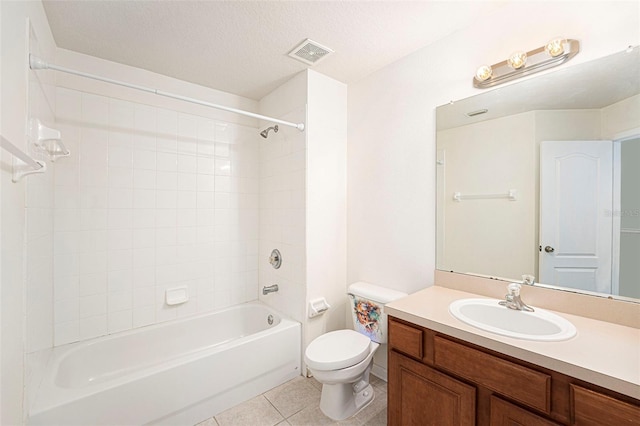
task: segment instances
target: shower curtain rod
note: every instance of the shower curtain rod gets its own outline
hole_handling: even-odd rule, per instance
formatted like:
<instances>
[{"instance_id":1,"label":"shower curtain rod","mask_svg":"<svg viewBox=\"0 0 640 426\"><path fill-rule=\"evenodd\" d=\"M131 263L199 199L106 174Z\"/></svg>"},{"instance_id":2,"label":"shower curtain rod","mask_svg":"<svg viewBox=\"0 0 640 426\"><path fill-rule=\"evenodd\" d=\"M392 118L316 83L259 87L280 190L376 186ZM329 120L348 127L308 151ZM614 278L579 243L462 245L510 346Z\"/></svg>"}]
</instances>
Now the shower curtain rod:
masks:
<instances>
[{"instance_id":1,"label":"shower curtain rod","mask_svg":"<svg viewBox=\"0 0 640 426\"><path fill-rule=\"evenodd\" d=\"M294 123L242 110L212 103L163 91L156 89L120 81L63 67L48 63L30 53L29 58L29 65L32 70L38 70L49 69L101 81L126 87L162 96L192 103L247 116L272 122L296 128L301 131L304 131L305 127L304 123Z\"/></svg>"}]
</instances>

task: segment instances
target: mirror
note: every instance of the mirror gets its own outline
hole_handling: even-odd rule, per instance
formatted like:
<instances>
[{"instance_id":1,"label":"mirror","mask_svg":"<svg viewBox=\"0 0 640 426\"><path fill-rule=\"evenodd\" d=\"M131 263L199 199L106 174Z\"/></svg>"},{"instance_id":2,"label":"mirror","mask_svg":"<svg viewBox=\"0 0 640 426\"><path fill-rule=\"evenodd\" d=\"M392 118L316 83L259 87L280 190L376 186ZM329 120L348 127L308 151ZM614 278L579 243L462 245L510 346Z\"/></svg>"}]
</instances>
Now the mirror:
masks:
<instances>
[{"instance_id":1,"label":"mirror","mask_svg":"<svg viewBox=\"0 0 640 426\"><path fill-rule=\"evenodd\" d=\"M521 282L524 274L534 276L537 285L640 301L640 124L640 47L547 74L437 107L437 269Z\"/></svg>"}]
</instances>

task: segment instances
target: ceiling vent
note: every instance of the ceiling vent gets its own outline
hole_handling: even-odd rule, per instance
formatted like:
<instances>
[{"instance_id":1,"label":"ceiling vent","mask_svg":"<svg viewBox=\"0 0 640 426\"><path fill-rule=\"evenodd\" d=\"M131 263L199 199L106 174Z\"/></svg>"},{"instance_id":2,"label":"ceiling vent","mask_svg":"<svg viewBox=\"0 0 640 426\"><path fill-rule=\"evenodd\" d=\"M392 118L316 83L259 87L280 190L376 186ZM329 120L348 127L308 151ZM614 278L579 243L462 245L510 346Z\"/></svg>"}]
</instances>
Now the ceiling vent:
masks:
<instances>
[{"instance_id":1,"label":"ceiling vent","mask_svg":"<svg viewBox=\"0 0 640 426\"><path fill-rule=\"evenodd\" d=\"M307 39L292 50L288 55L293 58L310 65L315 65L330 54L334 52L333 50L316 42L309 39Z\"/></svg>"}]
</instances>

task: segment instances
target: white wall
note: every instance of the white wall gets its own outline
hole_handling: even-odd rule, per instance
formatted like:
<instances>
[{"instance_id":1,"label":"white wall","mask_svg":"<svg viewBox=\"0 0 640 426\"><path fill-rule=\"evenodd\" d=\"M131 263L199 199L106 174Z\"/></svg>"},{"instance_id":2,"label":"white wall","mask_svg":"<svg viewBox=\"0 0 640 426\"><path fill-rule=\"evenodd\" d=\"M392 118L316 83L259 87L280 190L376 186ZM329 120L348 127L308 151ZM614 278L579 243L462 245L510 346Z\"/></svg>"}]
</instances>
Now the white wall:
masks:
<instances>
[{"instance_id":1,"label":"white wall","mask_svg":"<svg viewBox=\"0 0 640 426\"><path fill-rule=\"evenodd\" d=\"M306 216L307 290L307 301L324 296L332 308L322 316L307 320L307 331L305 335L305 346L324 332L345 328L345 306L348 301L346 293L346 253L347 131L347 85L313 71L308 71L307 160L307 191L306 196L307 212Z\"/></svg>"},{"instance_id":2,"label":"white wall","mask_svg":"<svg viewBox=\"0 0 640 426\"><path fill-rule=\"evenodd\" d=\"M622 134L630 132L640 133L640 95L636 95L605 107L601 111L601 125L602 123L601 135L602 139L615 139L620 138Z\"/></svg>"},{"instance_id":3,"label":"white wall","mask_svg":"<svg viewBox=\"0 0 640 426\"><path fill-rule=\"evenodd\" d=\"M260 113L278 117L290 121L307 123L304 132L282 126L278 133L271 132L261 145L260 287L279 284L279 292L259 297L266 303L303 323L303 347L319 335L345 326L346 280L346 85L308 69L291 79L260 101ZM332 307L326 314L313 319L308 318L307 301L324 296ZM275 270L265 261L274 247L282 252L283 263L281 269ZM271 124L263 123L263 128Z\"/></svg>"},{"instance_id":4,"label":"white wall","mask_svg":"<svg viewBox=\"0 0 640 426\"><path fill-rule=\"evenodd\" d=\"M515 49L530 50L543 44L550 38L560 34L581 40L581 53L565 66L571 66L616 52L640 43L640 5L636 2L616 2L613 8L609 2L582 2L578 8L574 2L514 2L499 9L485 19L462 31L455 33L392 64L349 87L348 124L348 281L365 280L411 293L432 284L435 262L435 107L449 101L481 93L470 84L475 70L480 64L500 62Z\"/></svg>"},{"instance_id":5,"label":"white wall","mask_svg":"<svg viewBox=\"0 0 640 426\"><path fill-rule=\"evenodd\" d=\"M536 188L536 176L535 112L528 112L449 129L438 132L438 150L444 151L445 158L443 178L438 184L443 195L441 202L445 211L443 251L438 260L438 268L445 270L465 271L508 278L519 278L523 274L537 275L535 260L537 236L535 224L537 216L535 192ZM455 201L452 196L455 191L463 194L483 194L506 193L512 189L517 191L517 200L500 199Z\"/></svg>"},{"instance_id":6,"label":"white wall","mask_svg":"<svg viewBox=\"0 0 640 426\"><path fill-rule=\"evenodd\" d=\"M0 154L1 216L0 311L1 336L0 347L0 423L10 425L23 423L23 401L25 377L24 359L25 341L30 342L40 328L34 321L33 313L38 304L26 302L27 290L34 290L35 277L25 263L25 252L44 261L40 267L44 268L45 286L47 282L47 260L51 253L51 222L44 217L49 207L47 199L36 199L38 186L46 186L50 176L43 179L28 177L17 183L12 183L12 156L3 150ZM40 79L27 69L27 53L29 48L36 48L46 54L54 54L55 46L41 2L2 2L0 27L1 79L0 85L2 89L0 130L2 135L33 156L38 156L27 143L25 132L27 116L32 113L45 121L52 117L50 79ZM26 18L30 20L38 41L29 40ZM40 319L42 324L50 324L50 311L45 310ZM27 322L34 326L27 335ZM49 297L49 293L40 296L46 301Z\"/></svg>"}]
</instances>

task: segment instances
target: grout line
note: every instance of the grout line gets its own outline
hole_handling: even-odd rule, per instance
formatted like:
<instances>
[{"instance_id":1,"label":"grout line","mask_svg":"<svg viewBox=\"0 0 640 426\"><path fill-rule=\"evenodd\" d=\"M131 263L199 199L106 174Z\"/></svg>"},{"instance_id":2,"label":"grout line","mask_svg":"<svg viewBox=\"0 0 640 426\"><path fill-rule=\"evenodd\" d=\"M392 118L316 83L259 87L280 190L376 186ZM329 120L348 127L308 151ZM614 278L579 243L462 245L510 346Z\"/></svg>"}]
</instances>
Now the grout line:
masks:
<instances>
[{"instance_id":1,"label":"grout line","mask_svg":"<svg viewBox=\"0 0 640 426\"><path fill-rule=\"evenodd\" d=\"M303 410L306 406L287 417L285 417L283 413L279 411L277 407L270 401L268 397L266 397L266 391L265 393L261 395L265 397L265 398L282 417L286 422L291 417ZM284 382L287 383L289 382Z\"/></svg>"},{"instance_id":2,"label":"grout line","mask_svg":"<svg viewBox=\"0 0 640 426\"><path fill-rule=\"evenodd\" d=\"M267 397L266 392L261 395L276 411L282 418L275 424L279 424L283 422L287 422L284 424L290 425L288 420L302 411L310 407L315 407L316 405L312 403L304 406L300 409L290 415L291 416L285 417L278 409ZM386 406L381 409L375 412L369 420L365 421L357 418L357 417L362 411L362 410L355 415L350 420L355 422L363 426L366 426L367 422L377 416L382 411L387 409ZM379 399L381 393L388 393L386 388L387 382L381 380L380 386L376 387L378 391L376 397L373 399ZM315 389L318 389L308 380L313 380L315 379L305 377L304 380L309 384ZM221 426L220 425L215 416L212 417L217 426ZM332 424L336 425L340 425L340 422L333 422Z\"/></svg>"},{"instance_id":3,"label":"grout line","mask_svg":"<svg viewBox=\"0 0 640 426\"><path fill-rule=\"evenodd\" d=\"M283 419L285 420L288 418L286 417L285 417L283 413L279 411L275 405L268 400L268 397L267 400L271 405L278 413L279 414L280 414Z\"/></svg>"},{"instance_id":4,"label":"grout line","mask_svg":"<svg viewBox=\"0 0 640 426\"><path fill-rule=\"evenodd\" d=\"M286 418L277 408L266 396L266 392L260 395L276 410L276 412L283 418L275 424L277 424L283 422L281 421L286 420Z\"/></svg>"}]
</instances>

